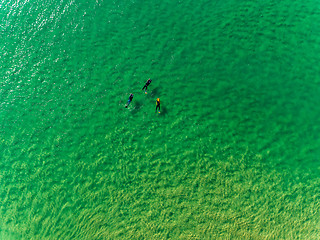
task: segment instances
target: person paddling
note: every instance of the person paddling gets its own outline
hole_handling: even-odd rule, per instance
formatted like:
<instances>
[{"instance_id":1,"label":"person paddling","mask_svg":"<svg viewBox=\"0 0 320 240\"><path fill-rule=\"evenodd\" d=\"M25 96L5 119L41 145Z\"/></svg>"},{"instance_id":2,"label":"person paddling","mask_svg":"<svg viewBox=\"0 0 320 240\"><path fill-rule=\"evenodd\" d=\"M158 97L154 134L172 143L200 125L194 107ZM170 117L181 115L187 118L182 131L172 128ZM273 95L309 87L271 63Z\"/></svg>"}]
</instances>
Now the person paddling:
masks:
<instances>
[{"instance_id":1,"label":"person paddling","mask_svg":"<svg viewBox=\"0 0 320 240\"><path fill-rule=\"evenodd\" d=\"M160 99L158 97L156 102L156 111L155 112L157 112L157 110L158 110L158 113L160 113ZM159 110L158 110L159 109Z\"/></svg>"},{"instance_id":2,"label":"person paddling","mask_svg":"<svg viewBox=\"0 0 320 240\"><path fill-rule=\"evenodd\" d=\"M142 89L143 91L145 88L145 94L147 94L147 88L150 84L150 83L153 81L149 78Z\"/></svg>"},{"instance_id":3,"label":"person paddling","mask_svg":"<svg viewBox=\"0 0 320 240\"><path fill-rule=\"evenodd\" d=\"M131 93L128 100L127 105L126 104L125 108L129 108L128 107L131 102L133 98L133 94Z\"/></svg>"}]
</instances>

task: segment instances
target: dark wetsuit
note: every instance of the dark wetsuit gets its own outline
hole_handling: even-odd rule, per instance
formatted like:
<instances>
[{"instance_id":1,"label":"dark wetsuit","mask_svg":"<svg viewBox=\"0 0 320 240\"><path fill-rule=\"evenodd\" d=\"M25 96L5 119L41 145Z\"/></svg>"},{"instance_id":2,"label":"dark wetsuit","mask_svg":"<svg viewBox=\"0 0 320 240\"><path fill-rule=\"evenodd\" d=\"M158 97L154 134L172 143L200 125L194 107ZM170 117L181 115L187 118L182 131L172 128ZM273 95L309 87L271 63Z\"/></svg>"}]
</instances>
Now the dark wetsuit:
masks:
<instances>
[{"instance_id":1,"label":"dark wetsuit","mask_svg":"<svg viewBox=\"0 0 320 240\"><path fill-rule=\"evenodd\" d=\"M157 99L156 104L156 113L159 108L159 113L160 111L160 99Z\"/></svg>"},{"instance_id":2,"label":"dark wetsuit","mask_svg":"<svg viewBox=\"0 0 320 240\"><path fill-rule=\"evenodd\" d=\"M142 90L146 89L144 90L147 91L147 88L152 81L150 78L146 83L144 87L143 86Z\"/></svg>"},{"instance_id":3,"label":"dark wetsuit","mask_svg":"<svg viewBox=\"0 0 320 240\"><path fill-rule=\"evenodd\" d=\"M127 104L125 107L127 108L131 102L133 98L133 94L130 94Z\"/></svg>"}]
</instances>

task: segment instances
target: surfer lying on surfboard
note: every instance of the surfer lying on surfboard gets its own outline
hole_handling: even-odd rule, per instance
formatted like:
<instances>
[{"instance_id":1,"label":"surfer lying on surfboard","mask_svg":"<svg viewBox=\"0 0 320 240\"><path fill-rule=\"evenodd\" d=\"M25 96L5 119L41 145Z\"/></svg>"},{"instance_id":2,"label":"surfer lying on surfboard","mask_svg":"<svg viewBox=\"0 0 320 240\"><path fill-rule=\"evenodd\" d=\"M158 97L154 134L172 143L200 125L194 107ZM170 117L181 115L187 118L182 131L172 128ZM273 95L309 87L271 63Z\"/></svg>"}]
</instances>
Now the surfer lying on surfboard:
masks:
<instances>
[{"instance_id":1,"label":"surfer lying on surfboard","mask_svg":"<svg viewBox=\"0 0 320 240\"><path fill-rule=\"evenodd\" d=\"M159 108L159 110L158 112L160 113L160 100L161 99L157 98L156 105L156 111L155 111L156 113Z\"/></svg>"},{"instance_id":2,"label":"surfer lying on surfboard","mask_svg":"<svg viewBox=\"0 0 320 240\"><path fill-rule=\"evenodd\" d=\"M146 83L142 89L143 91L145 88L145 92L147 95L147 88L152 81L150 78L149 78Z\"/></svg>"},{"instance_id":3,"label":"surfer lying on surfboard","mask_svg":"<svg viewBox=\"0 0 320 240\"><path fill-rule=\"evenodd\" d=\"M131 102L133 98L133 94L131 93L128 100L127 105L124 107L127 108Z\"/></svg>"}]
</instances>

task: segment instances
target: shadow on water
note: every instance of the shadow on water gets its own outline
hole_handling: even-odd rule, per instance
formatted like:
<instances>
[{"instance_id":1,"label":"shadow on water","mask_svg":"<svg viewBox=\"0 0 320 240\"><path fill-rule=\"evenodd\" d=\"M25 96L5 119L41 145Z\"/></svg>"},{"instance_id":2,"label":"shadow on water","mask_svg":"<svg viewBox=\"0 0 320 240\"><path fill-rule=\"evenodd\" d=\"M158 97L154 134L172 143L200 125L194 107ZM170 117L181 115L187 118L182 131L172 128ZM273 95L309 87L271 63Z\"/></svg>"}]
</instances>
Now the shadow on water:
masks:
<instances>
[{"instance_id":1,"label":"shadow on water","mask_svg":"<svg viewBox=\"0 0 320 240\"><path fill-rule=\"evenodd\" d=\"M161 107L161 112L160 116L165 116L167 113L167 108L162 106Z\"/></svg>"},{"instance_id":2,"label":"shadow on water","mask_svg":"<svg viewBox=\"0 0 320 240\"><path fill-rule=\"evenodd\" d=\"M130 111L134 114L137 114L135 113L139 112L143 105L141 101L137 100L139 101L135 101L134 108Z\"/></svg>"},{"instance_id":3,"label":"shadow on water","mask_svg":"<svg viewBox=\"0 0 320 240\"><path fill-rule=\"evenodd\" d=\"M159 91L160 90L159 87L157 87L153 89L150 94L151 97L158 97Z\"/></svg>"}]
</instances>

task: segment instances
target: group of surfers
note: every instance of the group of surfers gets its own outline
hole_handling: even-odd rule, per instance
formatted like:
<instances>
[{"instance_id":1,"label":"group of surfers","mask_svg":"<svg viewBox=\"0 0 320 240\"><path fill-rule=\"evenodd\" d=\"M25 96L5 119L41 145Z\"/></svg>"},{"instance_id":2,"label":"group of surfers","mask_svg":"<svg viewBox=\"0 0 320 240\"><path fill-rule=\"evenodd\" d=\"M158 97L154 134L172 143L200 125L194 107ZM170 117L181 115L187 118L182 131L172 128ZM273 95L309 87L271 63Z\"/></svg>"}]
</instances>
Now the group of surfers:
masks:
<instances>
[{"instance_id":1,"label":"group of surfers","mask_svg":"<svg viewBox=\"0 0 320 240\"><path fill-rule=\"evenodd\" d=\"M143 90L145 90L145 94L147 94L147 89L150 84L153 81L149 78L142 89ZM159 111L157 112L160 113L160 100L161 99L157 98L156 103L156 108L155 112ZM128 101L125 107L127 108L131 102L133 98L133 94L131 93L129 97Z\"/></svg>"}]
</instances>

